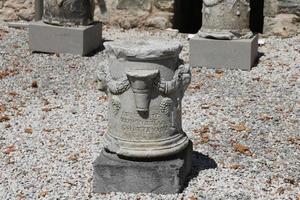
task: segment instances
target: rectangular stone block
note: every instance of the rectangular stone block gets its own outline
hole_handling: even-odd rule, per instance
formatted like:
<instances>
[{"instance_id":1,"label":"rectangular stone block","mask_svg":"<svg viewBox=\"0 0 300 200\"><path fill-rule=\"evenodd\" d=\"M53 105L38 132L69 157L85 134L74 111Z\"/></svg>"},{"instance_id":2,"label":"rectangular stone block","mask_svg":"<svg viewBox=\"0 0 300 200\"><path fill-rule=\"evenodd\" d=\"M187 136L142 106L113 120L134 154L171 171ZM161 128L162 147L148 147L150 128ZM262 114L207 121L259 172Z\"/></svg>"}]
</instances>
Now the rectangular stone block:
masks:
<instances>
[{"instance_id":1,"label":"rectangular stone block","mask_svg":"<svg viewBox=\"0 0 300 200\"><path fill-rule=\"evenodd\" d=\"M101 22L94 23L88 26L68 27L51 25L45 23L41 22L34 22L29 25L29 46L31 51L36 52L59 53L67 53L81 55L86 55L99 48L102 42L102 26Z\"/></svg>"},{"instance_id":2,"label":"rectangular stone block","mask_svg":"<svg viewBox=\"0 0 300 200\"><path fill-rule=\"evenodd\" d=\"M103 150L100 155L93 164L94 169L93 192L98 193L118 192L135 193L145 193L168 194L180 192L183 188L187 177L190 172L192 164L192 145L190 144L185 151L167 160L149 161L144 160L142 161L126 160L119 157L115 154L109 153Z\"/></svg>"},{"instance_id":3,"label":"rectangular stone block","mask_svg":"<svg viewBox=\"0 0 300 200\"><path fill-rule=\"evenodd\" d=\"M201 38L196 34L190 41L190 65L193 67L200 67L213 68L220 69L218 68L233 69L250 70L255 64L257 60L258 56L258 35L250 39L228 40L220 40Z\"/></svg>"}]
</instances>

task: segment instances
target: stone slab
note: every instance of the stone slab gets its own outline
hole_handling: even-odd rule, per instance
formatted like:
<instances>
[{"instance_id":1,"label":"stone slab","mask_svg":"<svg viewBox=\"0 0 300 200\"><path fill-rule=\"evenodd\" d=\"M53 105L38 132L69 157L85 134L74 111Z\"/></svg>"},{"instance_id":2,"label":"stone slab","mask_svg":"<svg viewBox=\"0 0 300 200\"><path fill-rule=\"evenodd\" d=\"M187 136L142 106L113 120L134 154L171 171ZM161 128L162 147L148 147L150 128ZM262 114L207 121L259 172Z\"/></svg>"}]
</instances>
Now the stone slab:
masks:
<instances>
[{"instance_id":1,"label":"stone slab","mask_svg":"<svg viewBox=\"0 0 300 200\"><path fill-rule=\"evenodd\" d=\"M34 22L29 25L29 46L31 51L36 52L59 53L69 53L78 55L86 55L99 48L102 42L102 26L101 21L88 26L69 27L49 25L40 21L38 22Z\"/></svg>"},{"instance_id":2,"label":"stone slab","mask_svg":"<svg viewBox=\"0 0 300 200\"><path fill-rule=\"evenodd\" d=\"M258 56L258 35L250 39L228 40L217 40L211 39L201 38L196 34L190 41L190 63L191 67L199 67L214 68L218 69L222 68L229 69L239 69L249 71L255 64L257 60Z\"/></svg>"},{"instance_id":3,"label":"stone slab","mask_svg":"<svg viewBox=\"0 0 300 200\"><path fill-rule=\"evenodd\" d=\"M166 160L163 159L154 161L148 160L139 161L133 160L128 160L119 157L115 154L109 153L103 150L100 155L93 164L94 169L93 192L98 193L118 192L135 193L145 193L168 194L177 193L181 191L186 181L186 179L191 170L192 163L192 144L189 144L185 150L179 154Z\"/></svg>"}]
</instances>

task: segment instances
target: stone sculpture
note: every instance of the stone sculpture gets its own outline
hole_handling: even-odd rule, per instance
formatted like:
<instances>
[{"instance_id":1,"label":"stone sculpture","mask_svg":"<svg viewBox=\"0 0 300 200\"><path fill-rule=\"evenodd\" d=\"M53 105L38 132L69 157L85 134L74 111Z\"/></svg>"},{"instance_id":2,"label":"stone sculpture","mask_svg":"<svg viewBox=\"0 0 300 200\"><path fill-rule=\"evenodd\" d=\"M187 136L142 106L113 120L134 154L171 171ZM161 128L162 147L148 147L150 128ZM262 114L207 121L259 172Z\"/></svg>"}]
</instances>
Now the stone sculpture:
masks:
<instances>
[{"instance_id":1,"label":"stone sculpture","mask_svg":"<svg viewBox=\"0 0 300 200\"><path fill-rule=\"evenodd\" d=\"M70 53L74 54L87 55L100 47L102 40L102 24L99 22L94 22L93 20L95 4L94 5L94 0L43 0L36 0L36 20L40 20L41 16L41 13L43 13L42 21L40 21L33 23L29 26L29 41L30 49L35 52L64 53ZM42 10L41 6L44 6Z\"/></svg>"},{"instance_id":2,"label":"stone sculpture","mask_svg":"<svg viewBox=\"0 0 300 200\"><path fill-rule=\"evenodd\" d=\"M94 0L45 0L44 5L44 12L43 21L50 24L61 25L88 25L93 22L94 10L95 6L94 4Z\"/></svg>"},{"instance_id":3,"label":"stone sculpture","mask_svg":"<svg viewBox=\"0 0 300 200\"><path fill-rule=\"evenodd\" d=\"M94 164L95 173L94 188L95 192L121 191L126 192L140 192L171 193L179 191L190 169L191 155L191 143L182 129L181 120L181 101L185 91L191 80L191 73L188 65L183 65L178 57L182 47L179 43L161 40L152 40L141 40L108 42L104 44L110 56L109 66L105 67L104 72L99 76L101 89L106 92L109 98L109 115L108 130L105 136L105 148ZM127 170L131 171L133 179L129 184L132 187L126 187L118 185L125 179L123 175L117 176L115 168ZM142 171L149 175L149 171L153 170L156 165L165 166L164 170L171 173L163 174L158 169L152 177L147 178L136 176ZM164 179L172 179L173 181L164 184L164 186L157 187L158 181ZM118 167L110 162L114 159L117 163ZM109 183L112 185L107 184L106 177L110 177ZM174 169L168 169L173 164ZM146 159L147 163L140 162ZM145 185L142 182L150 183Z\"/></svg>"},{"instance_id":4,"label":"stone sculpture","mask_svg":"<svg viewBox=\"0 0 300 200\"><path fill-rule=\"evenodd\" d=\"M250 0L203 0L202 21L202 27L198 33L200 37L216 39L222 39L229 40L233 39L250 38L254 35L252 33L250 30Z\"/></svg>"},{"instance_id":5,"label":"stone sculpture","mask_svg":"<svg viewBox=\"0 0 300 200\"><path fill-rule=\"evenodd\" d=\"M257 50L258 48L258 36L250 31L250 13L251 9L250 4L250 0L203 0L202 21L202 26L198 33L190 41L190 62L191 66L196 67L219 68L235 69L250 70L251 68L256 62L258 54Z\"/></svg>"}]
</instances>

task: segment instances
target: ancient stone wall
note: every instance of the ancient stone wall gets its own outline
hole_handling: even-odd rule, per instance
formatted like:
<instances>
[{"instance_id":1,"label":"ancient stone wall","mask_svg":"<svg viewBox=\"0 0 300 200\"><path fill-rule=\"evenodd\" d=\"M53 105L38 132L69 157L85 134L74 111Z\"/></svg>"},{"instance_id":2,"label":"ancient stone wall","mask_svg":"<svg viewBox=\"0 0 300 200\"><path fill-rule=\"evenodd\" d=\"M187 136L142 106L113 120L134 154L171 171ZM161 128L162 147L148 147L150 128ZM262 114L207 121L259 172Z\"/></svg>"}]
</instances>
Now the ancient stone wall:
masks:
<instances>
[{"instance_id":1,"label":"ancient stone wall","mask_svg":"<svg viewBox=\"0 0 300 200\"><path fill-rule=\"evenodd\" d=\"M95 18L111 24L118 25L124 28L142 27L144 26L164 29L168 27L172 27L174 12L174 5L175 1L180 1L184 2L186 0L95 0L99 6L96 9ZM15 20L24 20L29 21L34 19L34 0L0 0L0 20L10 21ZM275 17L276 14L283 13L294 14L300 16L300 0L265 0L265 6L264 15L267 17Z\"/></svg>"},{"instance_id":2,"label":"ancient stone wall","mask_svg":"<svg viewBox=\"0 0 300 200\"><path fill-rule=\"evenodd\" d=\"M295 14L296 15L300 16L300 1L298 0L265 0L265 8L264 13L266 17L274 16L279 13Z\"/></svg>"},{"instance_id":3,"label":"ancient stone wall","mask_svg":"<svg viewBox=\"0 0 300 200\"><path fill-rule=\"evenodd\" d=\"M24 20L28 21L33 19L34 15L33 0L0 0L0 20L10 21L15 20Z\"/></svg>"},{"instance_id":4,"label":"ancient stone wall","mask_svg":"<svg viewBox=\"0 0 300 200\"><path fill-rule=\"evenodd\" d=\"M98 5L95 11L95 18L107 22L118 25L125 28L131 28L141 26L145 26L159 28L163 29L172 26L173 8L173 0L95 0ZM0 20L10 21L19 20L24 20L28 21L33 20L34 16L34 0L0 0Z\"/></svg>"},{"instance_id":5,"label":"ancient stone wall","mask_svg":"<svg viewBox=\"0 0 300 200\"><path fill-rule=\"evenodd\" d=\"M284 13L295 14L299 16L300 16L300 1L298 0L278 0L279 8L278 7L279 13Z\"/></svg>"},{"instance_id":6,"label":"ancient stone wall","mask_svg":"<svg viewBox=\"0 0 300 200\"><path fill-rule=\"evenodd\" d=\"M268 17L272 17L276 15L278 12L278 1L272 0L265 0L264 3L265 4L264 7L264 16Z\"/></svg>"},{"instance_id":7,"label":"ancient stone wall","mask_svg":"<svg viewBox=\"0 0 300 200\"><path fill-rule=\"evenodd\" d=\"M173 10L173 0L106 0L97 0L99 5L100 6L96 9L95 18L101 18L102 21L107 22L118 25L124 28L129 28L145 26L159 28L163 29L172 26Z\"/></svg>"},{"instance_id":8,"label":"ancient stone wall","mask_svg":"<svg viewBox=\"0 0 300 200\"><path fill-rule=\"evenodd\" d=\"M271 35L277 35L283 37L290 37L288 36L296 35L300 33L300 1L298 0L280 0L276 1L272 0L265 0L265 6L264 13L265 17L264 22L264 32L266 36Z\"/></svg>"}]
</instances>

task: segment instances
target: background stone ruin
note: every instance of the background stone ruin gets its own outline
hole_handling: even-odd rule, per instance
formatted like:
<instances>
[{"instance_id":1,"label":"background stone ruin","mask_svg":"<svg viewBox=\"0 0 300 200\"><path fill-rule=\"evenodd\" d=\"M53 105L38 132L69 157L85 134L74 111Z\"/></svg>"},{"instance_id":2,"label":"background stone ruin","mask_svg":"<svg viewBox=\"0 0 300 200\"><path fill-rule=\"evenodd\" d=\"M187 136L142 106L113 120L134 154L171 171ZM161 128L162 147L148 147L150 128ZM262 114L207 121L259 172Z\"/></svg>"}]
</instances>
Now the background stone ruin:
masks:
<instances>
[{"instance_id":1,"label":"background stone ruin","mask_svg":"<svg viewBox=\"0 0 300 200\"><path fill-rule=\"evenodd\" d=\"M187 1L183 0L95 0L98 6L95 11L95 18L100 19L106 24L117 25L125 29L137 27L152 27L161 29L170 28L176 28L183 32L193 33L198 31L201 25L201 2L202 1L196 0ZM300 0L265 0L264 13L265 18L264 23L264 32L268 34L272 34L284 36L297 33L297 29L299 29L300 5ZM34 18L34 0L0 0L0 20L11 21L21 20L30 21Z\"/></svg>"}]
</instances>

